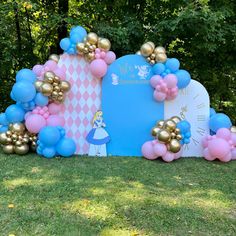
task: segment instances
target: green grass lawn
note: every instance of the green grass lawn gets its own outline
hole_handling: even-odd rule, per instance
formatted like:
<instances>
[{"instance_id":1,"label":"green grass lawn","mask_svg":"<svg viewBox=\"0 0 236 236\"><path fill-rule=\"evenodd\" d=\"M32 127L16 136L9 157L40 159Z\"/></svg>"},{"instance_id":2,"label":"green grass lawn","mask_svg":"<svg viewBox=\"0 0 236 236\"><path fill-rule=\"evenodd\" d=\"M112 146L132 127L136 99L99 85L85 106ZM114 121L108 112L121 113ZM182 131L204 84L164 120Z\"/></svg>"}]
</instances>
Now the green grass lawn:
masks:
<instances>
[{"instance_id":1,"label":"green grass lawn","mask_svg":"<svg viewBox=\"0 0 236 236\"><path fill-rule=\"evenodd\" d=\"M169 164L158 161L148 161L143 159L114 157L108 158L96 158L76 157L69 159L55 159L49 160L33 155L24 156L8 155L0 154L0 235L4 236L9 234L20 235L95 235L158 235L236 235L236 161L224 164L217 162L210 163L201 159L181 159ZM8 208L9 204L14 204L14 208Z\"/></svg>"}]
</instances>

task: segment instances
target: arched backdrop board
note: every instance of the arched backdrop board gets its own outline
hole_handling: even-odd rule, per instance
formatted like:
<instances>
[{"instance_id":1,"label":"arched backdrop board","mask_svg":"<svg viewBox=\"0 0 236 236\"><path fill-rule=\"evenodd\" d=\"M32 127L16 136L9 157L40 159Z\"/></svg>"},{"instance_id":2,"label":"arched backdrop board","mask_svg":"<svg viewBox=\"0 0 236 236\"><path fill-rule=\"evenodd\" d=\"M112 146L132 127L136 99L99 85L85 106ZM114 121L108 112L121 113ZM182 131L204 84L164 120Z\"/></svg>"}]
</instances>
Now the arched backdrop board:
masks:
<instances>
[{"instance_id":1,"label":"arched backdrop board","mask_svg":"<svg viewBox=\"0 0 236 236\"><path fill-rule=\"evenodd\" d=\"M127 156L142 156L141 149L143 143L152 139L150 132L152 128L158 120L163 119L164 115L164 103L156 102L153 97L153 88L150 86L149 81L153 74L152 75L151 67L142 56L136 55L128 55L118 59L110 65L107 73L103 79L102 84L102 103L103 117L106 124L106 129L112 139L107 145L107 151L108 155Z\"/></svg>"},{"instance_id":2,"label":"arched backdrop board","mask_svg":"<svg viewBox=\"0 0 236 236\"><path fill-rule=\"evenodd\" d=\"M82 57L73 55L63 54L60 58L58 65L66 70L66 80L70 82L71 86L71 89L66 98L63 109L61 115L63 115L65 119L65 128L68 136L74 139L77 145L76 154L88 154L89 145L86 140L86 137L92 126L91 122L96 111L101 108L101 80L94 77L91 73L89 69L89 63L85 61Z\"/></svg>"}]
</instances>

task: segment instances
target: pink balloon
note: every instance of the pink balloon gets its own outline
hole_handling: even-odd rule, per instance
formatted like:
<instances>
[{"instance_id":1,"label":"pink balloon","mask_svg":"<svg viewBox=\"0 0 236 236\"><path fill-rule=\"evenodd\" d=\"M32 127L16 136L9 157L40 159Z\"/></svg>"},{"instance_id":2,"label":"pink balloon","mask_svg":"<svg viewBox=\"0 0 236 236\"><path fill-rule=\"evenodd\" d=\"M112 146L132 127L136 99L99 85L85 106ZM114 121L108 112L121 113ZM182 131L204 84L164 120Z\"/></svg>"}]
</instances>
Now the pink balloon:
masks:
<instances>
[{"instance_id":1,"label":"pink balloon","mask_svg":"<svg viewBox=\"0 0 236 236\"><path fill-rule=\"evenodd\" d=\"M162 159L166 162L170 162L173 161L175 157L174 153L168 152L163 156L162 155Z\"/></svg>"},{"instance_id":2,"label":"pink balloon","mask_svg":"<svg viewBox=\"0 0 236 236\"><path fill-rule=\"evenodd\" d=\"M153 144L152 146L152 141L147 141L149 142L145 142L142 147L142 153L145 158L151 160L157 159L157 155L154 153Z\"/></svg>"},{"instance_id":3,"label":"pink balloon","mask_svg":"<svg viewBox=\"0 0 236 236\"><path fill-rule=\"evenodd\" d=\"M42 70L43 70L43 66L41 65L35 65L32 70L33 70L33 71L36 75L37 77L41 76Z\"/></svg>"},{"instance_id":4,"label":"pink balloon","mask_svg":"<svg viewBox=\"0 0 236 236\"><path fill-rule=\"evenodd\" d=\"M56 62L52 60L48 60L44 65L48 70L52 71L56 69L57 65L57 63Z\"/></svg>"},{"instance_id":5,"label":"pink balloon","mask_svg":"<svg viewBox=\"0 0 236 236\"><path fill-rule=\"evenodd\" d=\"M234 148L231 152L232 160L236 160L236 148Z\"/></svg>"},{"instance_id":6,"label":"pink balloon","mask_svg":"<svg viewBox=\"0 0 236 236\"><path fill-rule=\"evenodd\" d=\"M50 115L47 120L47 125L50 126L61 126L63 127L65 123L65 121L63 117L58 115Z\"/></svg>"},{"instance_id":7,"label":"pink balloon","mask_svg":"<svg viewBox=\"0 0 236 236\"><path fill-rule=\"evenodd\" d=\"M104 59L107 64L111 64L112 62L116 60L116 56L114 52L112 51L108 51L106 54Z\"/></svg>"},{"instance_id":8,"label":"pink balloon","mask_svg":"<svg viewBox=\"0 0 236 236\"><path fill-rule=\"evenodd\" d=\"M105 59L106 53L103 51L100 52L100 57L103 59Z\"/></svg>"},{"instance_id":9,"label":"pink balloon","mask_svg":"<svg viewBox=\"0 0 236 236\"><path fill-rule=\"evenodd\" d=\"M62 109L62 105L61 104L51 103L51 105L50 103L48 107L49 113L54 115L59 113Z\"/></svg>"},{"instance_id":10,"label":"pink balloon","mask_svg":"<svg viewBox=\"0 0 236 236\"><path fill-rule=\"evenodd\" d=\"M219 158L220 161L225 162L229 162L232 158L231 151L229 154L223 157Z\"/></svg>"},{"instance_id":11,"label":"pink balloon","mask_svg":"<svg viewBox=\"0 0 236 236\"><path fill-rule=\"evenodd\" d=\"M53 72L59 77L60 77L61 80L65 80L66 78L66 74L64 70L64 69L57 67Z\"/></svg>"},{"instance_id":12,"label":"pink balloon","mask_svg":"<svg viewBox=\"0 0 236 236\"><path fill-rule=\"evenodd\" d=\"M166 94L161 92L159 92L155 90L154 93L154 98L158 101L164 101L166 97Z\"/></svg>"},{"instance_id":13,"label":"pink balloon","mask_svg":"<svg viewBox=\"0 0 236 236\"><path fill-rule=\"evenodd\" d=\"M208 146L208 139L206 135L202 140L202 144L203 148L209 147Z\"/></svg>"},{"instance_id":14,"label":"pink balloon","mask_svg":"<svg viewBox=\"0 0 236 236\"><path fill-rule=\"evenodd\" d=\"M164 156L166 154L167 150L167 148L165 144L160 143L156 143L154 146L154 153L157 155L155 156L161 157L159 156Z\"/></svg>"},{"instance_id":15,"label":"pink balloon","mask_svg":"<svg viewBox=\"0 0 236 236\"><path fill-rule=\"evenodd\" d=\"M155 75L151 77L150 82L150 83L153 88L157 88L155 87L158 85L158 81L163 79L162 78L160 75Z\"/></svg>"},{"instance_id":16,"label":"pink balloon","mask_svg":"<svg viewBox=\"0 0 236 236\"><path fill-rule=\"evenodd\" d=\"M229 129L225 128L222 128L218 130L216 134L217 137L220 138L227 140L230 140L231 137L231 133Z\"/></svg>"},{"instance_id":17,"label":"pink balloon","mask_svg":"<svg viewBox=\"0 0 236 236\"><path fill-rule=\"evenodd\" d=\"M44 117L40 115L36 114L33 114L29 115L25 121L25 124L28 131L32 133L39 133L40 130L45 126L46 126L46 121Z\"/></svg>"},{"instance_id":18,"label":"pink balloon","mask_svg":"<svg viewBox=\"0 0 236 236\"><path fill-rule=\"evenodd\" d=\"M223 139L219 138L212 139L214 140L209 141L208 148L209 152L212 157L219 158L219 159L223 158L228 155L231 149L229 148L231 148L227 141Z\"/></svg>"},{"instance_id":19,"label":"pink balloon","mask_svg":"<svg viewBox=\"0 0 236 236\"><path fill-rule=\"evenodd\" d=\"M231 139L234 146L236 146L236 133L231 133Z\"/></svg>"},{"instance_id":20,"label":"pink balloon","mask_svg":"<svg viewBox=\"0 0 236 236\"><path fill-rule=\"evenodd\" d=\"M183 150L183 148L181 148L180 151L174 154L174 159L178 159L182 156Z\"/></svg>"},{"instance_id":21,"label":"pink balloon","mask_svg":"<svg viewBox=\"0 0 236 236\"><path fill-rule=\"evenodd\" d=\"M177 83L177 77L173 74L169 74L164 77L164 81L166 82L168 88L172 88L176 87Z\"/></svg>"},{"instance_id":22,"label":"pink balloon","mask_svg":"<svg viewBox=\"0 0 236 236\"><path fill-rule=\"evenodd\" d=\"M101 59L97 59L93 60L90 64L90 70L93 75L98 78L101 78L106 74L107 70L107 65L105 61Z\"/></svg>"}]
</instances>

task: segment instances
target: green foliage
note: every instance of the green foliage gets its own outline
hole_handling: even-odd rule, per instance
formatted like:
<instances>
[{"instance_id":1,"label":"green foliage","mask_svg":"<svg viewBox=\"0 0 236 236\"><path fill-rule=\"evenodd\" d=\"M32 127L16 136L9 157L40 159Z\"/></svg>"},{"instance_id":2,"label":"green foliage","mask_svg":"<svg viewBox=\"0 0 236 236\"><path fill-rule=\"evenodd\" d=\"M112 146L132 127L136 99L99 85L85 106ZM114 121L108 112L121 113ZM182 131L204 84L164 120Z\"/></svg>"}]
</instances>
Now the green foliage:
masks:
<instances>
[{"instance_id":1,"label":"green foliage","mask_svg":"<svg viewBox=\"0 0 236 236\"><path fill-rule=\"evenodd\" d=\"M61 12L58 8L68 1L55 0L51 1L35 0L28 1L20 0L16 1L4 0L0 7L0 13L3 17L0 22L0 48L2 53L0 57L0 75L1 81L9 81L9 87L1 86L0 95L4 98L0 106L2 111L6 107L8 99L7 94L13 82L16 71L23 67L32 67L35 63L44 63L50 53L59 53L58 44L60 40L59 28L66 22L68 29L73 25L84 25L87 30L96 32L100 35L109 38L112 43L112 47L118 56L136 52L144 41L153 41L157 45L162 45L167 48L168 56L178 58L181 62L182 67L190 71L193 78L205 85L211 97L212 106L219 111L227 114L236 122L236 116L234 110L236 103L235 62L235 37L236 33L235 20L235 5L233 1L227 0L219 0L213 1L205 0L177 1L163 0L159 1L151 0L82 0L70 0L68 12Z\"/></svg>"}]
</instances>

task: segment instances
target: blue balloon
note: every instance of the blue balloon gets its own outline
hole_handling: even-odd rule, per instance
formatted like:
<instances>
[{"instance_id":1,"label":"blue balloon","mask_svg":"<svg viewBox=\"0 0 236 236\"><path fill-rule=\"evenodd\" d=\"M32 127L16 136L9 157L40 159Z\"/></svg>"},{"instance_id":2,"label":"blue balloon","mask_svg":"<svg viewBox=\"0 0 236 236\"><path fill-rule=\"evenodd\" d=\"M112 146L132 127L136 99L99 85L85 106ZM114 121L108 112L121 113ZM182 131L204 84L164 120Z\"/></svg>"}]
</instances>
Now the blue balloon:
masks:
<instances>
[{"instance_id":1,"label":"blue balloon","mask_svg":"<svg viewBox=\"0 0 236 236\"><path fill-rule=\"evenodd\" d=\"M54 157L56 154L55 148L51 147L50 148L48 147L46 148L44 148L42 152L42 155L47 158L49 159Z\"/></svg>"},{"instance_id":2,"label":"blue balloon","mask_svg":"<svg viewBox=\"0 0 236 236\"><path fill-rule=\"evenodd\" d=\"M210 108L210 117L211 117L216 114L216 111L212 108Z\"/></svg>"},{"instance_id":3,"label":"blue balloon","mask_svg":"<svg viewBox=\"0 0 236 236\"><path fill-rule=\"evenodd\" d=\"M0 133L3 133L8 131L8 126L0 126Z\"/></svg>"},{"instance_id":4,"label":"blue balloon","mask_svg":"<svg viewBox=\"0 0 236 236\"><path fill-rule=\"evenodd\" d=\"M185 70L177 70L179 71L175 72L175 74L177 77L178 81L177 85L179 89L181 89L187 87L191 80L191 77L189 73Z\"/></svg>"},{"instance_id":5,"label":"blue balloon","mask_svg":"<svg viewBox=\"0 0 236 236\"><path fill-rule=\"evenodd\" d=\"M47 105L49 101L48 97L45 96L41 93L37 93L35 97L34 101L37 106L46 106Z\"/></svg>"},{"instance_id":6,"label":"blue balloon","mask_svg":"<svg viewBox=\"0 0 236 236\"><path fill-rule=\"evenodd\" d=\"M12 91L11 90L10 95L11 99L15 101L16 101L16 100Z\"/></svg>"},{"instance_id":7,"label":"blue balloon","mask_svg":"<svg viewBox=\"0 0 236 236\"><path fill-rule=\"evenodd\" d=\"M11 105L7 108L5 112L6 118L9 123L13 123L22 122L24 120L25 112L21 106L16 104L12 104L14 105Z\"/></svg>"},{"instance_id":8,"label":"blue balloon","mask_svg":"<svg viewBox=\"0 0 236 236\"><path fill-rule=\"evenodd\" d=\"M60 47L63 49L61 50L67 51L69 48L71 43L69 38L63 38L60 42Z\"/></svg>"},{"instance_id":9,"label":"blue balloon","mask_svg":"<svg viewBox=\"0 0 236 236\"><path fill-rule=\"evenodd\" d=\"M152 70L154 74L158 75L162 74L165 70L165 65L162 63L156 63L152 68Z\"/></svg>"},{"instance_id":10,"label":"blue balloon","mask_svg":"<svg viewBox=\"0 0 236 236\"><path fill-rule=\"evenodd\" d=\"M170 70L172 72L177 72L175 71L179 70L180 64L179 60L175 58L171 58L167 60L165 64L166 68Z\"/></svg>"},{"instance_id":11,"label":"blue balloon","mask_svg":"<svg viewBox=\"0 0 236 236\"><path fill-rule=\"evenodd\" d=\"M15 100L15 101L20 102L28 102L34 99L35 95L36 95L36 91L35 87L32 83L26 82L18 82L16 83L15 83L12 89L12 93Z\"/></svg>"},{"instance_id":12,"label":"blue balloon","mask_svg":"<svg viewBox=\"0 0 236 236\"><path fill-rule=\"evenodd\" d=\"M42 128L39 133L39 138L40 142L42 142L45 146L50 147L55 146L61 138L59 129L57 127L51 126L47 126L43 128Z\"/></svg>"},{"instance_id":13,"label":"blue balloon","mask_svg":"<svg viewBox=\"0 0 236 236\"><path fill-rule=\"evenodd\" d=\"M80 42L83 42L84 38L82 34L82 36L78 33L74 32L76 33L74 33L70 35L70 39L71 43L76 44Z\"/></svg>"},{"instance_id":14,"label":"blue balloon","mask_svg":"<svg viewBox=\"0 0 236 236\"><path fill-rule=\"evenodd\" d=\"M76 145L73 139L68 138L64 138L60 140L56 147L56 150L58 154L64 157L69 157L73 155L75 153L76 149Z\"/></svg>"},{"instance_id":15,"label":"blue balloon","mask_svg":"<svg viewBox=\"0 0 236 236\"><path fill-rule=\"evenodd\" d=\"M186 133L190 131L191 130L191 126L189 122L185 120L180 121L177 125L177 128L179 128L181 132L182 133Z\"/></svg>"},{"instance_id":16,"label":"blue balloon","mask_svg":"<svg viewBox=\"0 0 236 236\"><path fill-rule=\"evenodd\" d=\"M84 28L81 26L75 26L77 27L73 27L70 32L70 36L71 38L73 34L79 34L82 38L83 39L87 36L87 32L86 32L85 28Z\"/></svg>"},{"instance_id":17,"label":"blue balloon","mask_svg":"<svg viewBox=\"0 0 236 236\"><path fill-rule=\"evenodd\" d=\"M23 103L19 102L16 103L21 106L25 111L32 111L35 107L35 102L34 101L30 101L30 102Z\"/></svg>"},{"instance_id":18,"label":"blue balloon","mask_svg":"<svg viewBox=\"0 0 236 236\"><path fill-rule=\"evenodd\" d=\"M209 126L211 131L215 132L215 133L219 130L217 129L223 128L227 128L229 129L232 125L232 123L229 117L226 115L222 113L216 113L216 114L210 117Z\"/></svg>"},{"instance_id":19,"label":"blue balloon","mask_svg":"<svg viewBox=\"0 0 236 236\"><path fill-rule=\"evenodd\" d=\"M32 70L28 69L21 69L21 70L17 72L16 77L16 82L24 82L24 81L28 82L33 83L35 82L37 78L35 74Z\"/></svg>"},{"instance_id":20,"label":"blue balloon","mask_svg":"<svg viewBox=\"0 0 236 236\"><path fill-rule=\"evenodd\" d=\"M70 47L66 52L71 55L76 54L76 49L72 47Z\"/></svg>"},{"instance_id":21,"label":"blue balloon","mask_svg":"<svg viewBox=\"0 0 236 236\"><path fill-rule=\"evenodd\" d=\"M5 113L1 113L0 116L0 125L7 126L9 123L7 120Z\"/></svg>"}]
</instances>

